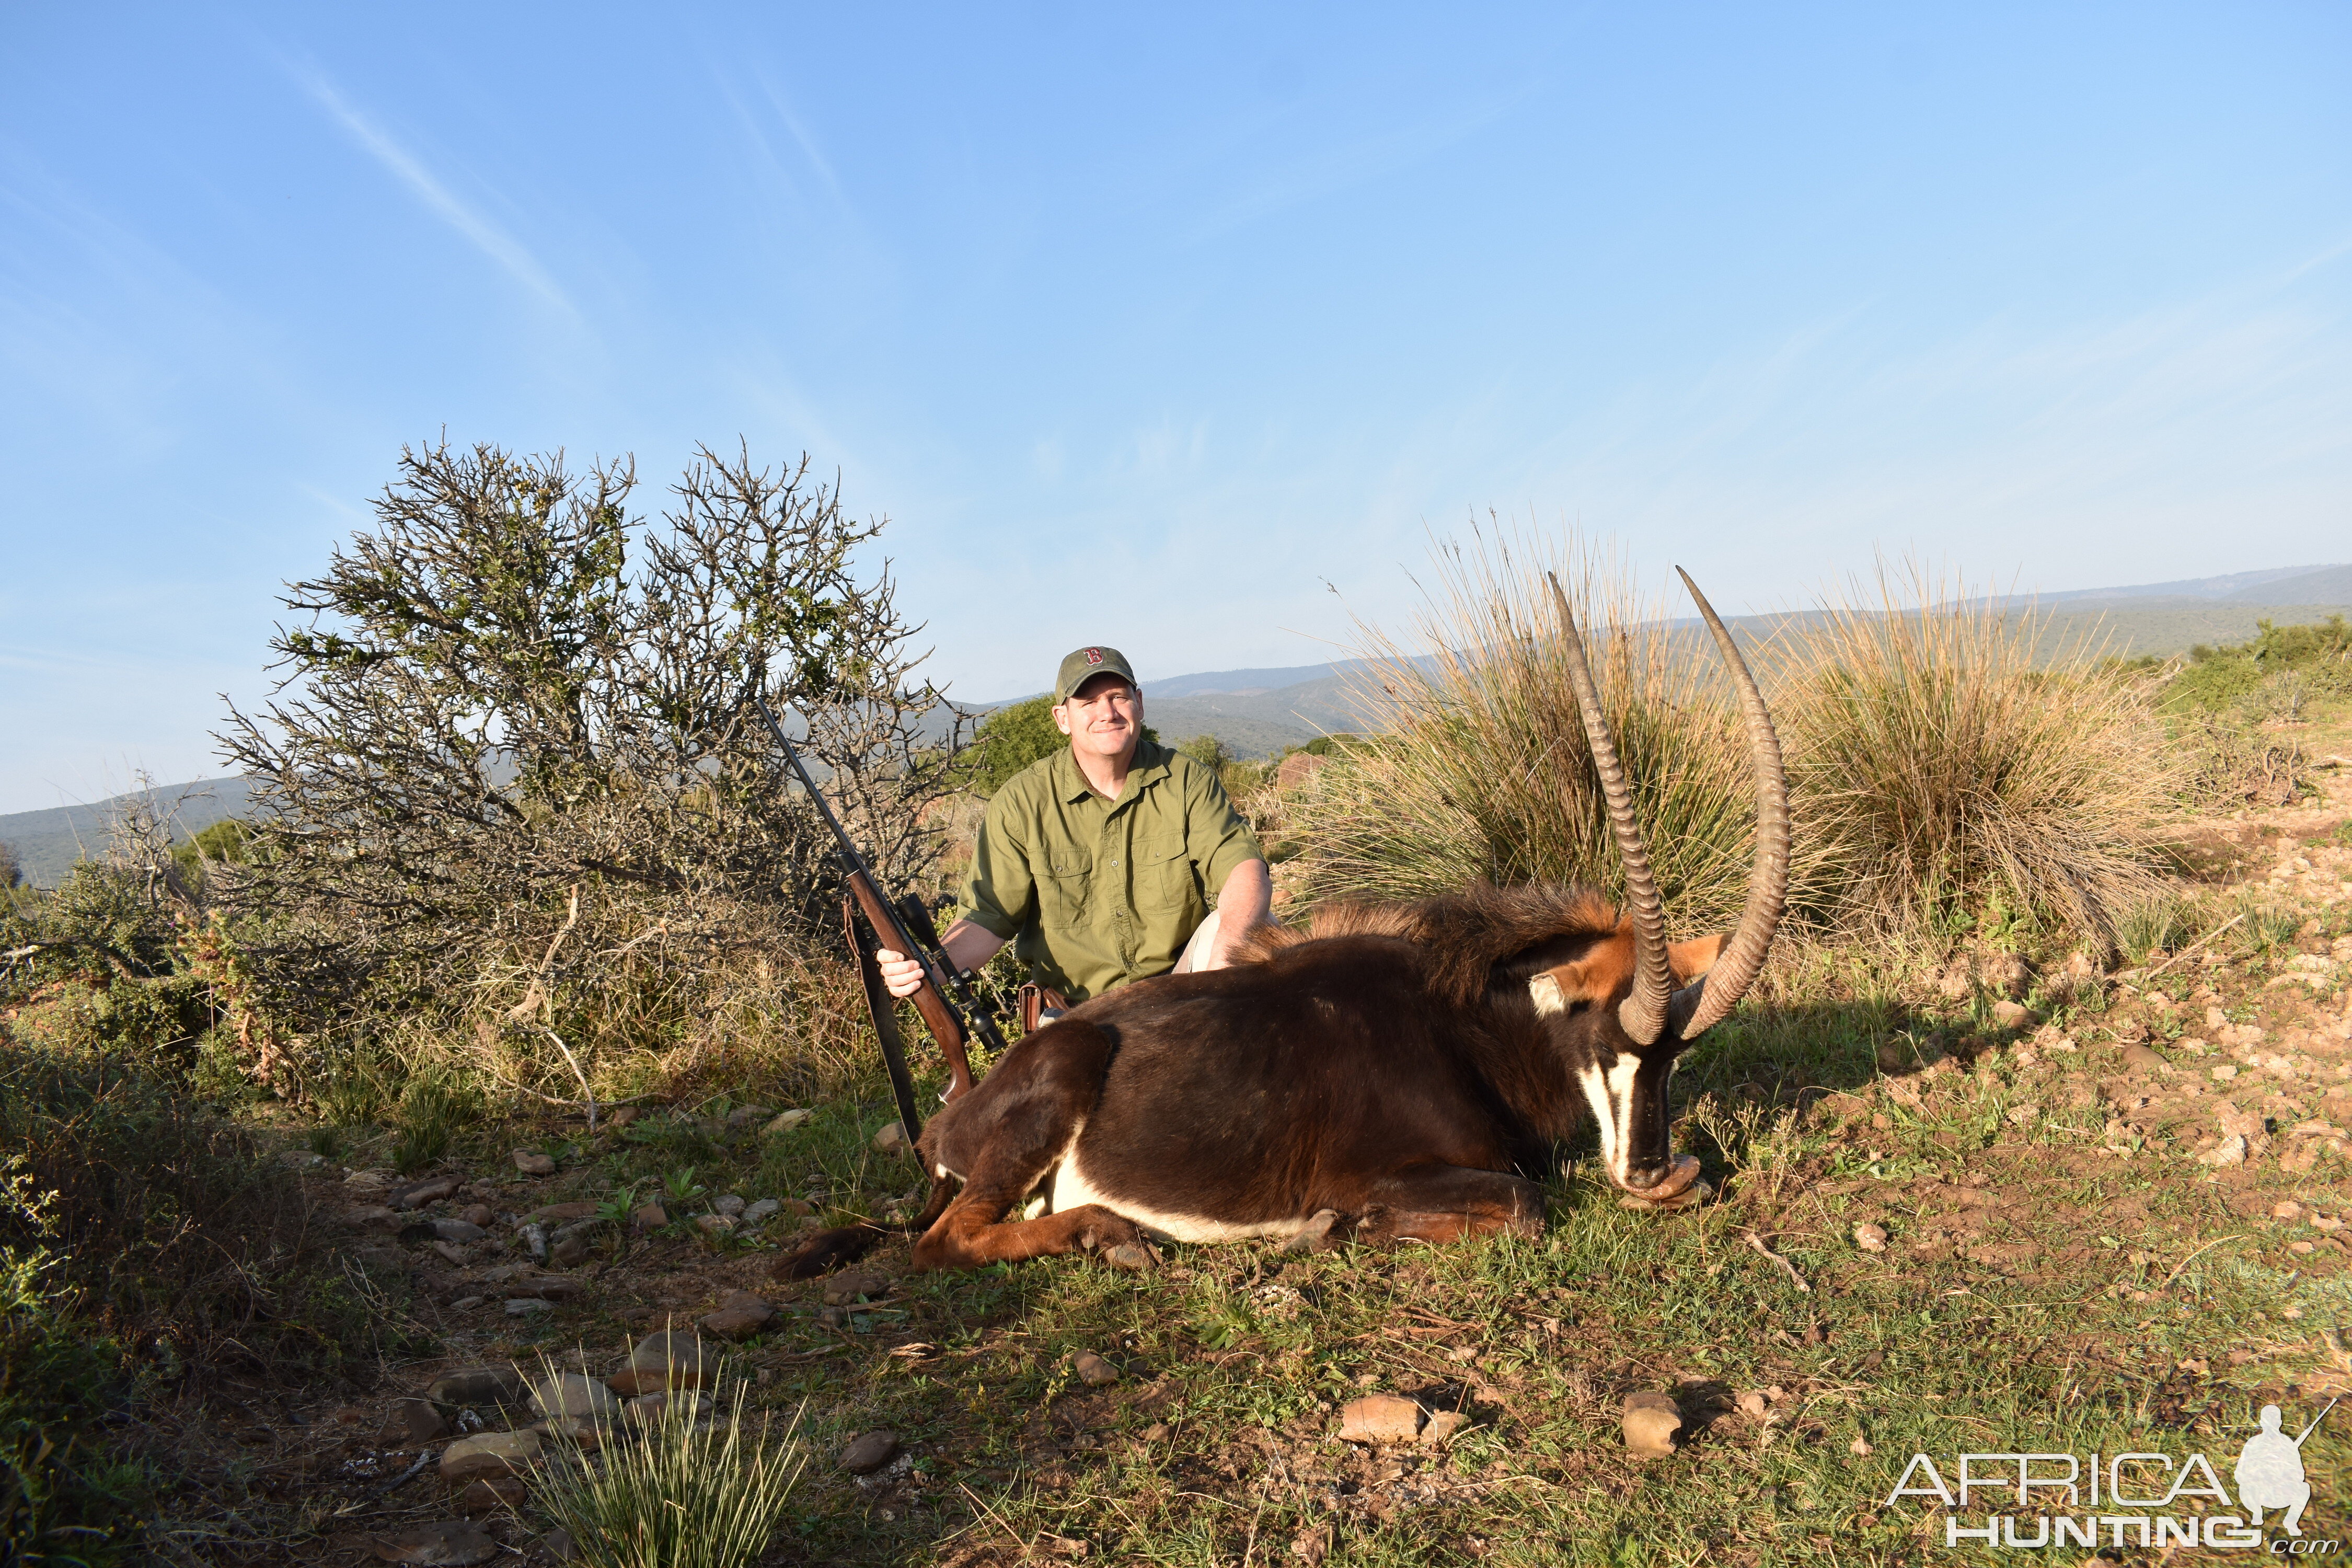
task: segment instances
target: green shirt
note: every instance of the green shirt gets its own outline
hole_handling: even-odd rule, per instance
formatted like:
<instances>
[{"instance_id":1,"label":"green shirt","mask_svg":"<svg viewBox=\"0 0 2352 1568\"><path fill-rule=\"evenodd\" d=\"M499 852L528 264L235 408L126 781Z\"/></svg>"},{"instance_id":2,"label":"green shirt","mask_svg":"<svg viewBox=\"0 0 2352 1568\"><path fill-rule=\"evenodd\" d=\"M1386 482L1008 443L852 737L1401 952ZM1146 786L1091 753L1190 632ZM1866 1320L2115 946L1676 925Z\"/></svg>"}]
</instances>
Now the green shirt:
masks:
<instances>
[{"instance_id":1,"label":"green shirt","mask_svg":"<svg viewBox=\"0 0 2352 1568\"><path fill-rule=\"evenodd\" d=\"M989 802L962 902L971 921L1012 942L1034 983L1060 992L1073 1003L1172 968L1234 868L1264 855L1212 769L1168 748L1141 740L1118 801L1108 800L1091 789L1067 747L1042 759L1008 781Z\"/></svg>"}]
</instances>

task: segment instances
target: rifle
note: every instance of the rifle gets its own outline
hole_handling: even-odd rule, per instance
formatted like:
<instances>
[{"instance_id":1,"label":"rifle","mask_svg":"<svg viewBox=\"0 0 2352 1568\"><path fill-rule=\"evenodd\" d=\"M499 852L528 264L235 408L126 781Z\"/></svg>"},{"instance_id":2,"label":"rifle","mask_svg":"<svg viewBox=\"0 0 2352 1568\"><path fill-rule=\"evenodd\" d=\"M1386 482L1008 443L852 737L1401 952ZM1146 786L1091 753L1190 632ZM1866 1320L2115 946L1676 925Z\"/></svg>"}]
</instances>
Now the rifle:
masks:
<instances>
[{"instance_id":1,"label":"rifle","mask_svg":"<svg viewBox=\"0 0 2352 1568\"><path fill-rule=\"evenodd\" d=\"M911 892L895 903L887 898L844 826L815 784L760 692L751 697L775 742L834 837L835 858L849 889L844 900L845 935L859 964L869 1009L910 1143L921 1124L898 1027L895 1002L882 981L876 954L887 937L891 949L918 961L925 978L912 998L923 1021L942 1049L950 1073L950 1100L971 1089L973 1082L965 1041L975 1032L992 1051L1002 1053L1006 1045L966 975L948 956L927 910Z\"/></svg>"}]
</instances>

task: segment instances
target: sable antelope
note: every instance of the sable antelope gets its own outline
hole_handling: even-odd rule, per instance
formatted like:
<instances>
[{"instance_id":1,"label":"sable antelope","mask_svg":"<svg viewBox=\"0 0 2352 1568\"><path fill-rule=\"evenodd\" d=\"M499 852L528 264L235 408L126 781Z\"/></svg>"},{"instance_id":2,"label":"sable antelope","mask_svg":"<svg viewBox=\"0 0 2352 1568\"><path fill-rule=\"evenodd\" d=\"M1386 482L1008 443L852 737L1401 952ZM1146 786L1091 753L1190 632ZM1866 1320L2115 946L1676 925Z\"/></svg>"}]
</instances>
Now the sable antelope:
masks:
<instances>
[{"instance_id":1,"label":"sable antelope","mask_svg":"<svg viewBox=\"0 0 2352 1568\"><path fill-rule=\"evenodd\" d=\"M1678 1053L1733 1007L1758 974L1783 908L1789 850L1787 794L1777 739L1762 697L1731 637L1685 573L1683 576L1738 687L1752 752L1759 822L1746 906L1735 933L1669 945L1660 898L1577 629L1555 580L1552 586L1569 670L1626 876L1623 911L1580 889L1488 888L1410 903L1325 910L1311 936L1267 927L1244 961L1222 970L1151 979L1093 999L1016 1044L978 1086L933 1118L917 1145L934 1186L912 1258L917 1268L957 1268L1086 1250L1124 1268L1150 1265L1148 1237L1195 1242L1290 1236L1315 1226L1370 1241L1539 1231L1549 1150L1587 1110L1597 1119L1607 1174L1633 1197L1665 1208L1697 1200L1697 1161L1671 1153L1667 1087ZM778 1268L789 1277L819 1273L867 1249L882 1232L871 1225L823 1233Z\"/></svg>"}]
</instances>

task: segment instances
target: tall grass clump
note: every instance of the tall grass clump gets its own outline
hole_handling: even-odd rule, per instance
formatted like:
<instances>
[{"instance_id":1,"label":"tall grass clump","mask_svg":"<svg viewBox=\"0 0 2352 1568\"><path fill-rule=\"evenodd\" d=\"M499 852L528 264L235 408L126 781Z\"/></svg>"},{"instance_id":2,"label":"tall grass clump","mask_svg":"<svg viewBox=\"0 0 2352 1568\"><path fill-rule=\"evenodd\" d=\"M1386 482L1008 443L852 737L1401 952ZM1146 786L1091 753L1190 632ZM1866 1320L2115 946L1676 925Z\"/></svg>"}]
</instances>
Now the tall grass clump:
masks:
<instances>
[{"instance_id":1,"label":"tall grass clump","mask_svg":"<svg viewBox=\"0 0 2352 1568\"><path fill-rule=\"evenodd\" d=\"M2152 861L2175 771L2163 733L2139 685L2099 666L2095 648L2081 641L2035 659L2033 616L2004 614L1996 601L1913 568L1892 574L1882 564L1874 584L1789 625L1776 651L1773 706L1788 752L1796 836L1807 851L1804 901L1852 928L1895 933L1946 930L1996 908L2113 946L2125 913L2157 894Z\"/></svg>"},{"instance_id":2,"label":"tall grass clump","mask_svg":"<svg viewBox=\"0 0 2352 1568\"><path fill-rule=\"evenodd\" d=\"M1622 563L1529 539L1474 531L1468 542L1439 546L1436 576L1413 628L1425 653L1359 624L1374 673L1356 697L1373 739L1347 746L1345 764L1328 770L1290 807L1295 835L1308 847L1304 898L1409 899L1456 889L1475 876L1506 885L1537 880L1580 883L1622 894L1622 872L1570 680L1545 572L1557 571L1584 633L1604 709L1626 767L1670 920L1696 931L1731 925L1741 907L1754 837L1749 755L1727 681L1698 639L1667 629L1664 606L1640 600Z\"/></svg>"},{"instance_id":3,"label":"tall grass clump","mask_svg":"<svg viewBox=\"0 0 2352 1568\"><path fill-rule=\"evenodd\" d=\"M541 1510L571 1534L578 1561L591 1568L739 1568L760 1558L783 1516L806 1458L793 1426L777 1436L760 1417L746 1422L743 1384L738 1382L730 1406L715 1419L698 1414L699 1398L675 1392L642 1425L605 1434L593 1459L573 1447L533 1469L529 1485Z\"/></svg>"}]
</instances>

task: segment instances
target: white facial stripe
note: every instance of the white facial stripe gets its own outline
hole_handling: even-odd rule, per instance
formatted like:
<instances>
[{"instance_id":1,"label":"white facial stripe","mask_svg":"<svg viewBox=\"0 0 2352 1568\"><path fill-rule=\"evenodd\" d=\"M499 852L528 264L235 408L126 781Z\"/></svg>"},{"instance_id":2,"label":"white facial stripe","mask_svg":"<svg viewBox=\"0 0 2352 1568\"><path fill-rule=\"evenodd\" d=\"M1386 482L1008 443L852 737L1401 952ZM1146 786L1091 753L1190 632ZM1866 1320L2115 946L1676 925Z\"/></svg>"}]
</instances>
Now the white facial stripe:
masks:
<instances>
[{"instance_id":1,"label":"white facial stripe","mask_svg":"<svg viewBox=\"0 0 2352 1568\"><path fill-rule=\"evenodd\" d=\"M1618 1057L1606 1070L1590 1068L1580 1070L1578 1079L1599 1124L1605 1168L1617 1185L1625 1186L1630 1170L1634 1080L1641 1068L1640 1058L1629 1053Z\"/></svg>"}]
</instances>

